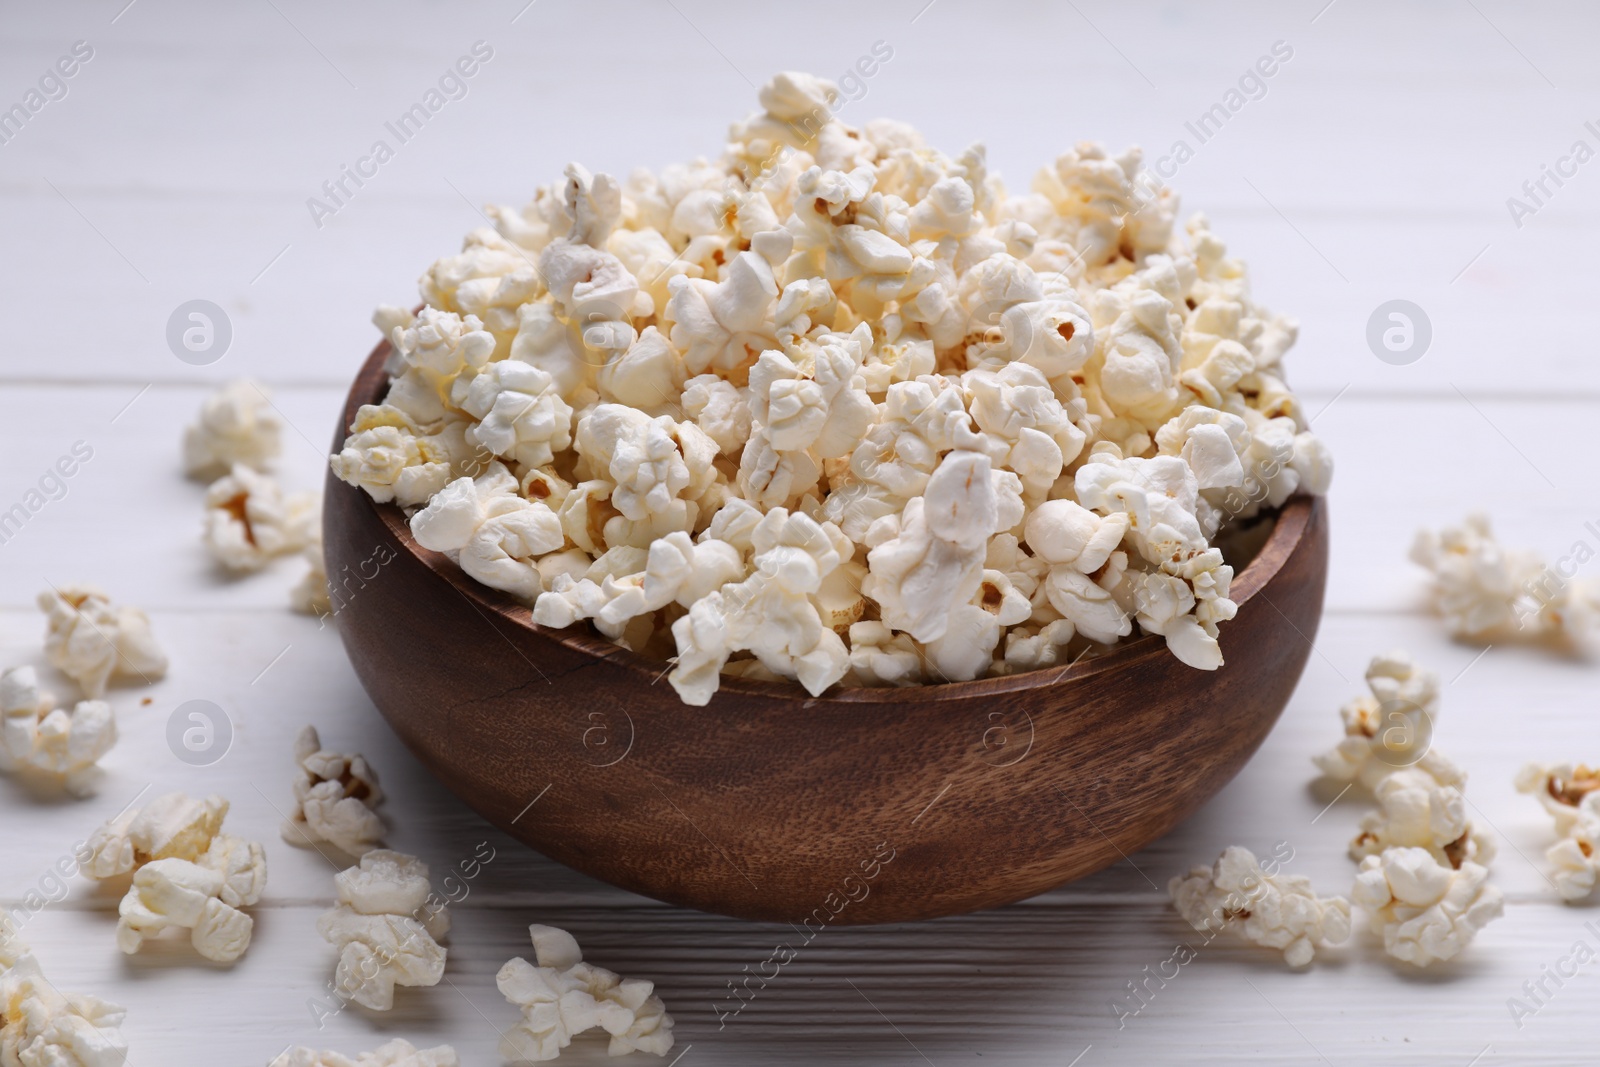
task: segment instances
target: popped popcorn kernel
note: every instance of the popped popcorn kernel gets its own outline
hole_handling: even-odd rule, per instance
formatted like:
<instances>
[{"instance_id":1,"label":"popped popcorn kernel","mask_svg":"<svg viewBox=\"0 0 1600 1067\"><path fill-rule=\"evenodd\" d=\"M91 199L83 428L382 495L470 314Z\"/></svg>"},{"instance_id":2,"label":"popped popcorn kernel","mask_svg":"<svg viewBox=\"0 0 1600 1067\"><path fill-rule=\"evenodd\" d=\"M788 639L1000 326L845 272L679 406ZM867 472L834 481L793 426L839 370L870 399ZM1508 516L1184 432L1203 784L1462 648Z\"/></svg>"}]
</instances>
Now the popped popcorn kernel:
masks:
<instances>
[{"instance_id":1,"label":"popped popcorn kernel","mask_svg":"<svg viewBox=\"0 0 1600 1067\"><path fill-rule=\"evenodd\" d=\"M335 875L338 903L318 919L317 931L340 951L333 984L338 995L375 1011L391 1010L395 986L434 986L442 979L447 950L437 942L451 928L447 907L430 891L428 866L415 857L383 849L368 850L357 865Z\"/></svg>"},{"instance_id":2,"label":"popped popcorn kernel","mask_svg":"<svg viewBox=\"0 0 1600 1067\"><path fill-rule=\"evenodd\" d=\"M208 396L203 402L197 422L185 428L182 445L184 471L190 478L210 482L224 475L237 464L264 472L280 454L281 421L271 403L270 392L252 381L242 380L229 383Z\"/></svg>"},{"instance_id":3,"label":"popped popcorn kernel","mask_svg":"<svg viewBox=\"0 0 1600 1067\"><path fill-rule=\"evenodd\" d=\"M1550 876L1561 897L1570 901L1582 900L1591 895L1600 879L1600 772L1584 764L1561 763L1546 765L1531 762L1520 769L1514 781L1518 792L1533 794L1552 817L1557 840L1545 853L1554 870Z\"/></svg>"},{"instance_id":4,"label":"popped popcorn kernel","mask_svg":"<svg viewBox=\"0 0 1600 1067\"><path fill-rule=\"evenodd\" d=\"M269 1063L268 1067L459 1067L459 1058L452 1046L442 1045L427 1049L418 1049L403 1039L396 1038L369 1052L365 1052L352 1057L328 1050L318 1051L302 1045L286 1050Z\"/></svg>"},{"instance_id":5,"label":"popped popcorn kernel","mask_svg":"<svg viewBox=\"0 0 1600 1067\"><path fill-rule=\"evenodd\" d=\"M73 679L90 699L100 698L112 676L136 678L149 684L165 676L169 660L154 639L148 617L137 608L114 604L103 592L89 585L72 585L40 594L37 603L46 616L45 654L50 665Z\"/></svg>"},{"instance_id":6,"label":"popped popcorn kernel","mask_svg":"<svg viewBox=\"0 0 1600 1067\"><path fill-rule=\"evenodd\" d=\"M0 770L25 772L56 780L70 795L89 796L99 772L96 761L110 750L117 740L116 719L109 704L99 700L80 701L70 710L55 705L53 696L40 688L33 667L15 667L0 675L0 759Z\"/></svg>"},{"instance_id":7,"label":"popped popcorn kernel","mask_svg":"<svg viewBox=\"0 0 1600 1067\"><path fill-rule=\"evenodd\" d=\"M522 1009L524 1019L503 1034L499 1051L509 1062L522 1064L555 1059L575 1035L599 1026L610 1036L608 1054L614 1057L641 1050L661 1057L674 1046L673 1021L650 981L622 978L609 970L584 962L576 940L564 930L535 924L529 927L537 964L518 957L507 962L497 974L497 986L508 1001Z\"/></svg>"},{"instance_id":8,"label":"popped popcorn kernel","mask_svg":"<svg viewBox=\"0 0 1600 1067\"><path fill-rule=\"evenodd\" d=\"M1466 862L1454 868L1435 859L1426 848L1397 847L1363 858L1350 900L1368 916L1369 924L1381 935L1386 953L1420 967L1459 956L1480 929L1503 913L1503 894L1487 883L1488 871L1478 863Z\"/></svg>"},{"instance_id":9,"label":"popped popcorn kernel","mask_svg":"<svg viewBox=\"0 0 1600 1067\"><path fill-rule=\"evenodd\" d=\"M1196 866L1186 875L1172 878L1167 887L1175 907L1188 923L1202 933L1225 927L1243 940L1282 951L1286 962L1294 968L1311 964L1317 945L1338 945L1348 938L1350 931L1350 903L1344 897L1318 898L1307 877L1268 873L1250 850L1230 845L1212 867Z\"/></svg>"},{"instance_id":10,"label":"popped popcorn kernel","mask_svg":"<svg viewBox=\"0 0 1600 1067\"><path fill-rule=\"evenodd\" d=\"M1577 642L1600 625L1600 584L1565 577L1532 551L1504 547L1495 539L1488 516L1474 512L1459 526L1419 531L1409 555L1413 561L1431 572L1430 595L1451 636L1481 642L1507 637L1550 639L1567 643Z\"/></svg>"},{"instance_id":11,"label":"popped popcorn kernel","mask_svg":"<svg viewBox=\"0 0 1600 1067\"><path fill-rule=\"evenodd\" d=\"M375 808L384 798L376 773L361 754L348 755L324 749L315 727L307 725L295 739L294 754L298 769L293 785L294 806L282 829L283 840L296 845L325 841L357 858L380 845L385 827Z\"/></svg>"}]
</instances>

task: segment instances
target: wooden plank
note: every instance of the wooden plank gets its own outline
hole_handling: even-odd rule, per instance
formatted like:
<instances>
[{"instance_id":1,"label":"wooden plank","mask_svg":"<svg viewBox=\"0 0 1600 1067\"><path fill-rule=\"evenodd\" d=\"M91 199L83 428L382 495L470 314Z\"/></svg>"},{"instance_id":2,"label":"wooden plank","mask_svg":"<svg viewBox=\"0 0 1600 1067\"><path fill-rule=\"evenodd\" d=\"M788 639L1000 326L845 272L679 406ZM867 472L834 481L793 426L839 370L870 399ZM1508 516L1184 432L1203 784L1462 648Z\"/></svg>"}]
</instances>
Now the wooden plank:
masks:
<instances>
[{"instance_id":1,"label":"wooden plank","mask_svg":"<svg viewBox=\"0 0 1600 1067\"><path fill-rule=\"evenodd\" d=\"M1421 574L1403 558L1413 529L1488 507L1507 541L1558 556L1600 524L1592 456L1600 386L1586 348L1600 188L1587 165L1518 228L1506 205L1595 120L1594 12L1578 4L1423 6L1249 4L1146 12L1113 6L812 5L798 34L791 13L716 0L608 7L602 25L581 5L397 3L383 11L293 2L240 10L116 1L95 8L37 7L8 15L0 52L9 103L75 39L92 40L97 57L0 155L0 208L8 237L0 284L15 299L0 370L9 446L0 454L0 508L10 507L77 439L96 455L0 552L0 665L37 660L41 622L29 599L47 581L94 580L151 611L174 668L158 686L112 690L123 733L95 799L44 798L0 778L0 905L29 906L58 857L144 787L223 791L234 802L229 829L266 842L273 871L250 953L232 970L206 965L175 944L124 959L112 944L116 896L80 881L24 924L55 983L127 1004L133 1064L210 1065L217 1036L240 1062L265 1062L291 1040L355 1053L392 1035L455 1043L467 1063L498 1063L495 1031L516 1019L492 985L499 963L525 950L528 921L567 925L597 963L657 981L678 1025L683 1064L1244 1062L1573 1063L1592 1049L1593 980L1570 980L1519 1030L1506 1005L1581 940L1600 949L1592 910L1557 904L1541 872L1549 822L1509 781L1523 759L1593 758L1594 662L1516 646L1481 650L1452 643L1421 609ZM1302 320L1290 373L1338 458L1329 610L1301 685L1272 735L1240 776L1179 830L1112 869L1006 909L912 926L827 929L734 1017L726 989L795 932L672 909L596 883L510 843L443 790L398 743L353 678L335 633L284 609L298 561L241 582L220 581L197 550L200 489L177 475L177 436L208 385L248 373L279 386L289 485L316 487L343 387L372 342L371 305L410 299L420 269L455 247L481 200L519 202L572 158L619 173L716 151L728 122L753 106L752 85L779 68L841 72L880 38L896 52L844 115L908 118L949 152L981 138L1015 190L1057 151L1085 137L1164 150L1278 38L1296 55L1172 181L1251 265L1262 301ZM1493 872L1508 909L1460 962L1419 973L1385 960L1362 933L1300 976L1246 946L1214 942L1119 1028L1111 999L1193 937L1164 902L1164 880L1235 842L1265 851L1284 840L1322 892L1346 892L1353 868L1343 851L1365 804L1312 782L1308 757L1336 739L1338 704L1359 692L1367 658L1392 646L1408 647L1447 681L1436 743L1471 773L1468 796L1501 841ZM332 971L314 919L331 898L330 861L279 840L294 732L309 720L333 746L361 749L383 770L394 845L424 855L440 877L481 839L498 850L458 909L447 986L403 994L392 1018L342 1012L320 1033L307 1003ZM480 36L497 49L481 76L319 231L304 203ZM232 351L214 367L189 368L165 348L167 314L194 296L221 302L237 327ZM166 718L187 699L216 701L237 726L232 749L211 767L183 767L165 742ZM1371 311L1395 297L1417 301L1433 320L1433 348L1412 366L1382 364L1364 341ZM604 1045L580 1038L565 1062L600 1063ZM593 77L595 49L620 59L626 75Z\"/></svg>"}]
</instances>

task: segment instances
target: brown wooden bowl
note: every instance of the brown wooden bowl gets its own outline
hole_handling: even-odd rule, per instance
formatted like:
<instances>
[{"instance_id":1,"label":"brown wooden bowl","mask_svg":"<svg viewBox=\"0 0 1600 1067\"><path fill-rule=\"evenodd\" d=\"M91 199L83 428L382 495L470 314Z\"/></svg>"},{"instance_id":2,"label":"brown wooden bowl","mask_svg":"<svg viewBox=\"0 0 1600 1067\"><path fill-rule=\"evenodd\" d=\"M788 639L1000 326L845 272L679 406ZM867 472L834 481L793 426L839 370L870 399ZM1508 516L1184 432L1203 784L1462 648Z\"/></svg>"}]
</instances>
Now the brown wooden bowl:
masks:
<instances>
[{"instance_id":1,"label":"brown wooden bowl","mask_svg":"<svg viewBox=\"0 0 1600 1067\"><path fill-rule=\"evenodd\" d=\"M812 698L796 684L725 678L708 707L686 707L663 676L666 668L578 627L560 632L534 625L528 607L467 577L444 556L416 546L402 512L329 475L323 533L342 639L363 686L403 740L434 774L490 822L545 854L590 876L671 903L739 917L818 926L899 921L961 913L1025 898L1108 866L1166 833L1229 781L1266 737L1300 678L1321 614L1329 555L1324 500L1296 497L1282 509L1261 550L1233 581L1239 615L1221 629L1226 666L1211 673L1188 668L1148 635L1075 665L992 679L910 688L845 688ZM333 443L340 447L359 404L378 402L386 388L384 342L372 353L353 384Z\"/></svg>"}]
</instances>

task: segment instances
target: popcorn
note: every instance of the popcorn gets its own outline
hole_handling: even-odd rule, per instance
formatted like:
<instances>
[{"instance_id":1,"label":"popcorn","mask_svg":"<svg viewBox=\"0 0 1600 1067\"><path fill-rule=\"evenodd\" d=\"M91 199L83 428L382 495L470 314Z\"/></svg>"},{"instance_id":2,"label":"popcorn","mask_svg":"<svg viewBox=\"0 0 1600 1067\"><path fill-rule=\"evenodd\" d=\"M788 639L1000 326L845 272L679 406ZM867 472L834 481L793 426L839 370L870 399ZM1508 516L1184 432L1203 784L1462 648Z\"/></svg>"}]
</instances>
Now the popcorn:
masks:
<instances>
[{"instance_id":1,"label":"popcorn","mask_svg":"<svg viewBox=\"0 0 1600 1067\"><path fill-rule=\"evenodd\" d=\"M493 463L479 478L459 478L433 497L427 507L412 516L410 526L420 546L452 554L468 574L486 585L527 597L536 596L542 585L534 559L561 546L564 539L560 518L544 503L527 500L519 494L517 481L500 463Z\"/></svg>"},{"instance_id":2,"label":"popcorn","mask_svg":"<svg viewBox=\"0 0 1600 1067\"><path fill-rule=\"evenodd\" d=\"M7 966L0 966L0 1064L22 1067L123 1067L128 1057L128 1048L119 1028L126 1014L124 1009L91 996L61 993L44 977L36 958L25 953Z\"/></svg>"},{"instance_id":3,"label":"popcorn","mask_svg":"<svg viewBox=\"0 0 1600 1067\"><path fill-rule=\"evenodd\" d=\"M1358 860L1397 847L1419 847L1429 852L1435 861L1457 870L1469 859L1485 865L1494 855L1493 842L1473 826L1466 816L1464 797L1456 784L1442 784L1426 769L1416 767L1396 770L1379 782L1374 791L1380 808L1361 819L1360 832L1350 846L1350 858Z\"/></svg>"},{"instance_id":4,"label":"popcorn","mask_svg":"<svg viewBox=\"0 0 1600 1067\"><path fill-rule=\"evenodd\" d=\"M1439 712L1439 675L1417 665L1406 651L1399 650L1373 658L1365 675L1372 695L1355 698L1341 709L1346 735L1332 751L1313 759L1325 776L1344 781L1358 781L1374 791L1383 779L1400 768L1418 764L1443 785L1459 785L1465 778L1439 755L1430 751L1433 721Z\"/></svg>"},{"instance_id":5,"label":"popcorn","mask_svg":"<svg viewBox=\"0 0 1600 1067\"><path fill-rule=\"evenodd\" d=\"M1286 962L1293 967L1304 967L1313 960L1317 944L1336 945L1346 940L1350 933L1350 903L1344 897L1318 898L1307 877L1269 874L1250 851L1237 845L1226 848L1213 867L1195 866L1187 875L1171 878L1167 888L1177 910L1197 931L1208 931L1224 924L1245 941L1282 950Z\"/></svg>"},{"instance_id":6,"label":"popcorn","mask_svg":"<svg viewBox=\"0 0 1600 1067\"><path fill-rule=\"evenodd\" d=\"M102 880L133 871L133 883L119 905L118 947L128 955L137 952L145 940L172 926L190 930L192 944L203 956L218 962L233 962L247 949L254 921L240 909L258 903L268 875L261 845L220 833L229 804L216 794L199 801L175 792L155 798L141 809L130 807L95 831L86 844L87 860L80 868L89 877Z\"/></svg>"},{"instance_id":7,"label":"popcorn","mask_svg":"<svg viewBox=\"0 0 1600 1067\"><path fill-rule=\"evenodd\" d=\"M230 572L258 571L274 557L300 551L315 538L320 519L316 495L307 492L284 494L274 478L237 463L229 474L212 483L207 489L203 540L211 556Z\"/></svg>"},{"instance_id":8,"label":"popcorn","mask_svg":"<svg viewBox=\"0 0 1600 1067\"><path fill-rule=\"evenodd\" d=\"M232 963L248 949L254 921L239 908L257 903L266 876L264 855L259 845L218 836L199 863L173 858L156 860L138 868L130 888L118 907L117 947L126 954L137 953L145 941L170 927L190 930L194 950L215 962ZM246 887L242 894L234 885L238 882Z\"/></svg>"},{"instance_id":9,"label":"popcorn","mask_svg":"<svg viewBox=\"0 0 1600 1067\"><path fill-rule=\"evenodd\" d=\"M496 455L511 458L524 467L538 467L552 462L556 453L569 447L572 409L555 390L553 377L537 368L513 359L487 364L469 382L459 406L480 421L465 431L468 442L485 446ZM457 379L455 390L458 394L464 379Z\"/></svg>"},{"instance_id":10,"label":"popcorn","mask_svg":"<svg viewBox=\"0 0 1600 1067\"><path fill-rule=\"evenodd\" d=\"M748 390L738 388L713 374L702 374L688 380L682 392L682 403L685 411L695 422L697 426L717 443L720 452L725 455L739 451L750 433L752 418L748 400Z\"/></svg>"},{"instance_id":11,"label":"popcorn","mask_svg":"<svg viewBox=\"0 0 1600 1067\"><path fill-rule=\"evenodd\" d=\"M373 319L394 345L384 402L362 408L331 465L338 477L409 513L420 543L447 554L475 579L520 598L544 627L587 624L609 640L652 656L677 646L671 682L686 702L706 703L723 673L796 680L816 694L833 685L932 683L1043 668L1113 646L1136 631L1160 635L1182 663L1209 671L1223 665L1219 633L1237 611L1218 541L1229 526L1330 484L1332 461L1285 382L1282 361L1297 327L1253 302L1245 270L1199 216L1179 228L1175 194L1146 192L1141 155L1081 143L1042 171L1029 194L1008 195L979 145L949 158L901 122L849 127L832 113L837 86L806 74L781 73L759 90L761 111L731 126L723 156L616 179L572 163L522 209L502 207L422 277L420 314L381 307ZM799 569L746 543L765 515L793 533L797 516L842 535Z\"/></svg>"},{"instance_id":12,"label":"popcorn","mask_svg":"<svg viewBox=\"0 0 1600 1067\"><path fill-rule=\"evenodd\" d=\"M665 335L650 325L626 348L605 363L597 372L597 389L603 400L624 404L652 413L665 413L682 394L687 376L682 358Z\"/></svg>"},{"instance_id":13,"label":"popcorn","mask_svg":"<svg viewBox=\"0 0 1600 1067\"><path fill-rule=\"evenodd\" d=\"M909 500L902 515L898 535L873 548L867 556L871 573L862 591L880 603L884 623L924 643L944 636L953 607L971 600L980 585L988 537L1001 531L995 528L999 510L989 457L979 453L959 450L950 452L928 480L923 495Z\"/></svg>"},{"instance_id":14,"label":"popcorn","mask_svg":"<svg viewBox=\"0 0 1600 1067\"><path fill-rule=\"evenodd\" d=\"M315 727L307 725L296 738L294 752L299 771L293 786L295 805L281 832L284 840L292 844L311 844L323 840L356 857L380 846L384 831L383 822L373 808L384 799L377 775L361 755L347 755L323 749Z\"/></svg>"},{"instance_id":15,"label":"popcorn","mask_svg":"<svg viewBox=\"0 0 1600 1067\"><path fill-rule=\"evenodd\" d=\"M108 682L113 675L136 676L148 683L164 677L168 664L151 631L148 617L135 607L114 605L100 590L88 585L67 587L40 594L37 602L48 619L44 649L49 664L75 680L90 699L102 696Z\"/></svg>"},{"instance_id":16,"label":"popcorn","mask_svg":"<svg viewBox=\"0 0 1600 1067\"><path fill-rule=\"evenodd\" d=\"M341 450L330 457L331 470L341 480L364 489L376 501L411 506L424 504L451 480L450 455L438 437L425 434L407 413L391 405L363 405L358 412Z\"/></svg>"},{"instance_id":17,"label":"popcorn","mask_svg":"<svg viewBox=\"0 0 1600 1067\"><path fill-rule=\"evenodd\" d=\"M850 661L851 674L859 685L912 685L923 681L923 656L910 635L895 632L882 622L867 621L852 624L849 629Z\"/></svg>"},{"instance_id":18,"label":"popcorn","mask_svg":"<svg viewBox=\"0 0 1600 1067\"><path fill-rule=\"evenodd\" d=\"M332 1051L317 1051L307 1047L295 1047L285 1051L269 1063L268 1067L459 1067L459 1059L454 1049L446 1044L421 1051L403 1039L396 1038L371 1051L362 1053L352 1058Z\"/></svg>"},{"instance_id":19,"label":"popcorn","mask_svg":"<svg viewBox=\"0 0 1600 1067\"><path fill-rule=\"evenodd\" d=\"M203 402L198 422L185 428L182 445L184 472L193 479L210 482L226 474L234 465L243 465L261 472L279 456L281 424L272 406L268 392L255 382L241 380L230 383L209 395Z\"/></svg>"},{"instance_id":20,"label":"popcorn","mask_svg":"<svg viewBox=\"0 0 1600 1067\"><path fill-rule=\"evenodd\" d=\"M1487 515L1470 514L1461 526L1419 531L1410 553L1412 560L1432 572L1431 596L1452 637L1486 641L1510 635L1574 641L1600 624L1600 587L1569 580L1548 566L1536 553L1502 547L1494 538Z\"/></svg>"},{"instance_id":21,"label":"popcorn","mask_svg":"<svg viewBox=\"0 0 1600 1067\"><path fill-rule=\"evenodd\" d=\"M1503 896L1497 888L1486 884L1488 871L1477 863L1463 862L1457 869L1438 862L1425 848L1398 847L1364 858L1350 897L1353 903L1367 913L1370 925L1382 934L1385 950L1394 957L1424 968L1436 960L1449 960L1464 950L1478 931L1503 913Z\"/></svg>"},{"instance_id":22,"label":"popcorn","mask_svg":"<svg viewBox=\"0 0 1600 1067\"><path fill-rule=\"evenodd\" d=\"M1600 876L1600 774L1585 765L1567 763L1548 765L1528 763L1518 773L1514 782L1518 791L1535 795L1553 818L1558 841L1546 851L1546 857L1554 867L1553 881L1560 895L1566 900L1581 900L1591 895Z\"/></svg>"},{"instance_id":23,"label":"popcorn","mask_svg":"<svg viewBox=\"0 0 1600 1067\"><path fill-rule=\"evenodd\" d=\"M379 848L365 853L358 864L335 876L339 904L318 918L317 931L340 951L334 979L338 995L375 1011L391 1010L395 986L434 986L442 979L447 951L436 940L448 933L450 922L446 907L430 892L428 865L412 856Z\"/></svg>"},{"instance_id":24,"label":"popcorn","mask_svg":"<svg viewBox=\"0 0 1600 1067\"><path fill-rule=\"evenodd\" d=\"M98 770L96 763L117 741L116 721L109 704L96 700L79 702L71 711L54 706L54 697L40 689L33 667L15 667L0 675L0 731L0 769L11 771L24 770L56 779L72 796L89 796Z\"/></svg>"},{"instance_id":25,"label":"popcorn","mask_svg":"<svg viewBox=\"0 0 1600 1067\"><path fill-rule=\"evenodd\" d=\"M734 651L751 651L770 670L796 679L815 696L840 679L848 668L849 654L838 634L824 624L811 596L820 591L822 581L850 555L851 543L832 523L818 523L804 514L791 514L780 508L768 512L751 533L753 573L742 582L730 583L698 600L671 626L680 655L670 677L685 703L704 706L716 689L716 675Z\"/></svg>"},{"instance_id":26,"label":"popcorn","mask_svg":"<svg viewBox=\"0 0 1600 1067\"><path fill-rule=\"evenodd\" d=\"M609 1056L621 1056L637 1050L661 1056L674 1046L673 1021L650 981L620 978L616 973L584 962L576 941L565 931L535 924L529 927L537 965L518 957L507 962L497 974L497 985L506 999L523 1010L524 1020L503 1034L499 1052L508 1062L522 1064L555 1059L577 1034L599 1026L610 1035Z\"/></svg>"},{"instance_id":27,"label":"popcorn","mask_svg":"<svg viewBox=\"0 0 1600 1067\"><path fill-rule=\"evenodd\" d=\"M129 807L95 831L85 845L90 859L82 865L83 874L93 879L102 880L128 873L156 860L174 858L197 862L207 853L218 834L229 807L228 800L214 794L198 801L179 793L158 796L142 808Z\"/></svg>"},{"instance_id":28,"label":"popcorn","mask_svg":"<svg viewBox=\"0 0 1600 1067\"><path fill-rule=\"evenodd\" d=\"M333 608L322 543L319 533L302 549L302 555L308 564L308 570L290 591L290 605L294 611L304 614L323 616L332 613Z\"/></svg>"}]
</instances>

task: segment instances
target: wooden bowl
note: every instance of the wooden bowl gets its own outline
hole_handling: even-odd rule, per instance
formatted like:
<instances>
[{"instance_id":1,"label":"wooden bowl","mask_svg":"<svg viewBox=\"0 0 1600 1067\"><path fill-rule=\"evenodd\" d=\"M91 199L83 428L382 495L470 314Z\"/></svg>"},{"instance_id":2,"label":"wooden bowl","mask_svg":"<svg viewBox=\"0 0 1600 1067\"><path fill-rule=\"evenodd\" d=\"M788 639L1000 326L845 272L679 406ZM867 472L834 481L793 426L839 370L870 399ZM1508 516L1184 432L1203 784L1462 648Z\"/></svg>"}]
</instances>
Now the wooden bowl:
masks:
<instances>
[{"instance_id":1,"label":"wooden bowl","mask_svg":"<svg viewBox=\"0 0 1600 1067\"><path fill-rule=\"evenodd\" d=\"M578 627L558 632L532 624L529 608L470 579L445 557L415 545L402 511L329 476L323 531L340 635L370 697L421 762L487 820L546 855L591 876L663 901L733 916L805 925L880 923L961 913L1022 899L1108 866L1166 833L1230 780L1266 737L1300 677L1321 617L1328 556L1326 505L1321 499L1295 498L1282 509L1261 550L1232 583L1239 615L1221 629L1226 666L1211 673L1188 668L1148 635L1076 665L1005 677L912 688L837 688L816 699L795 684L725 678L708 707L686 707L663 676L666 668ZM333 443L338 449L359 405L380 401L386 343L374 350L354 382Z\"/></svg>"}]
</instances>

